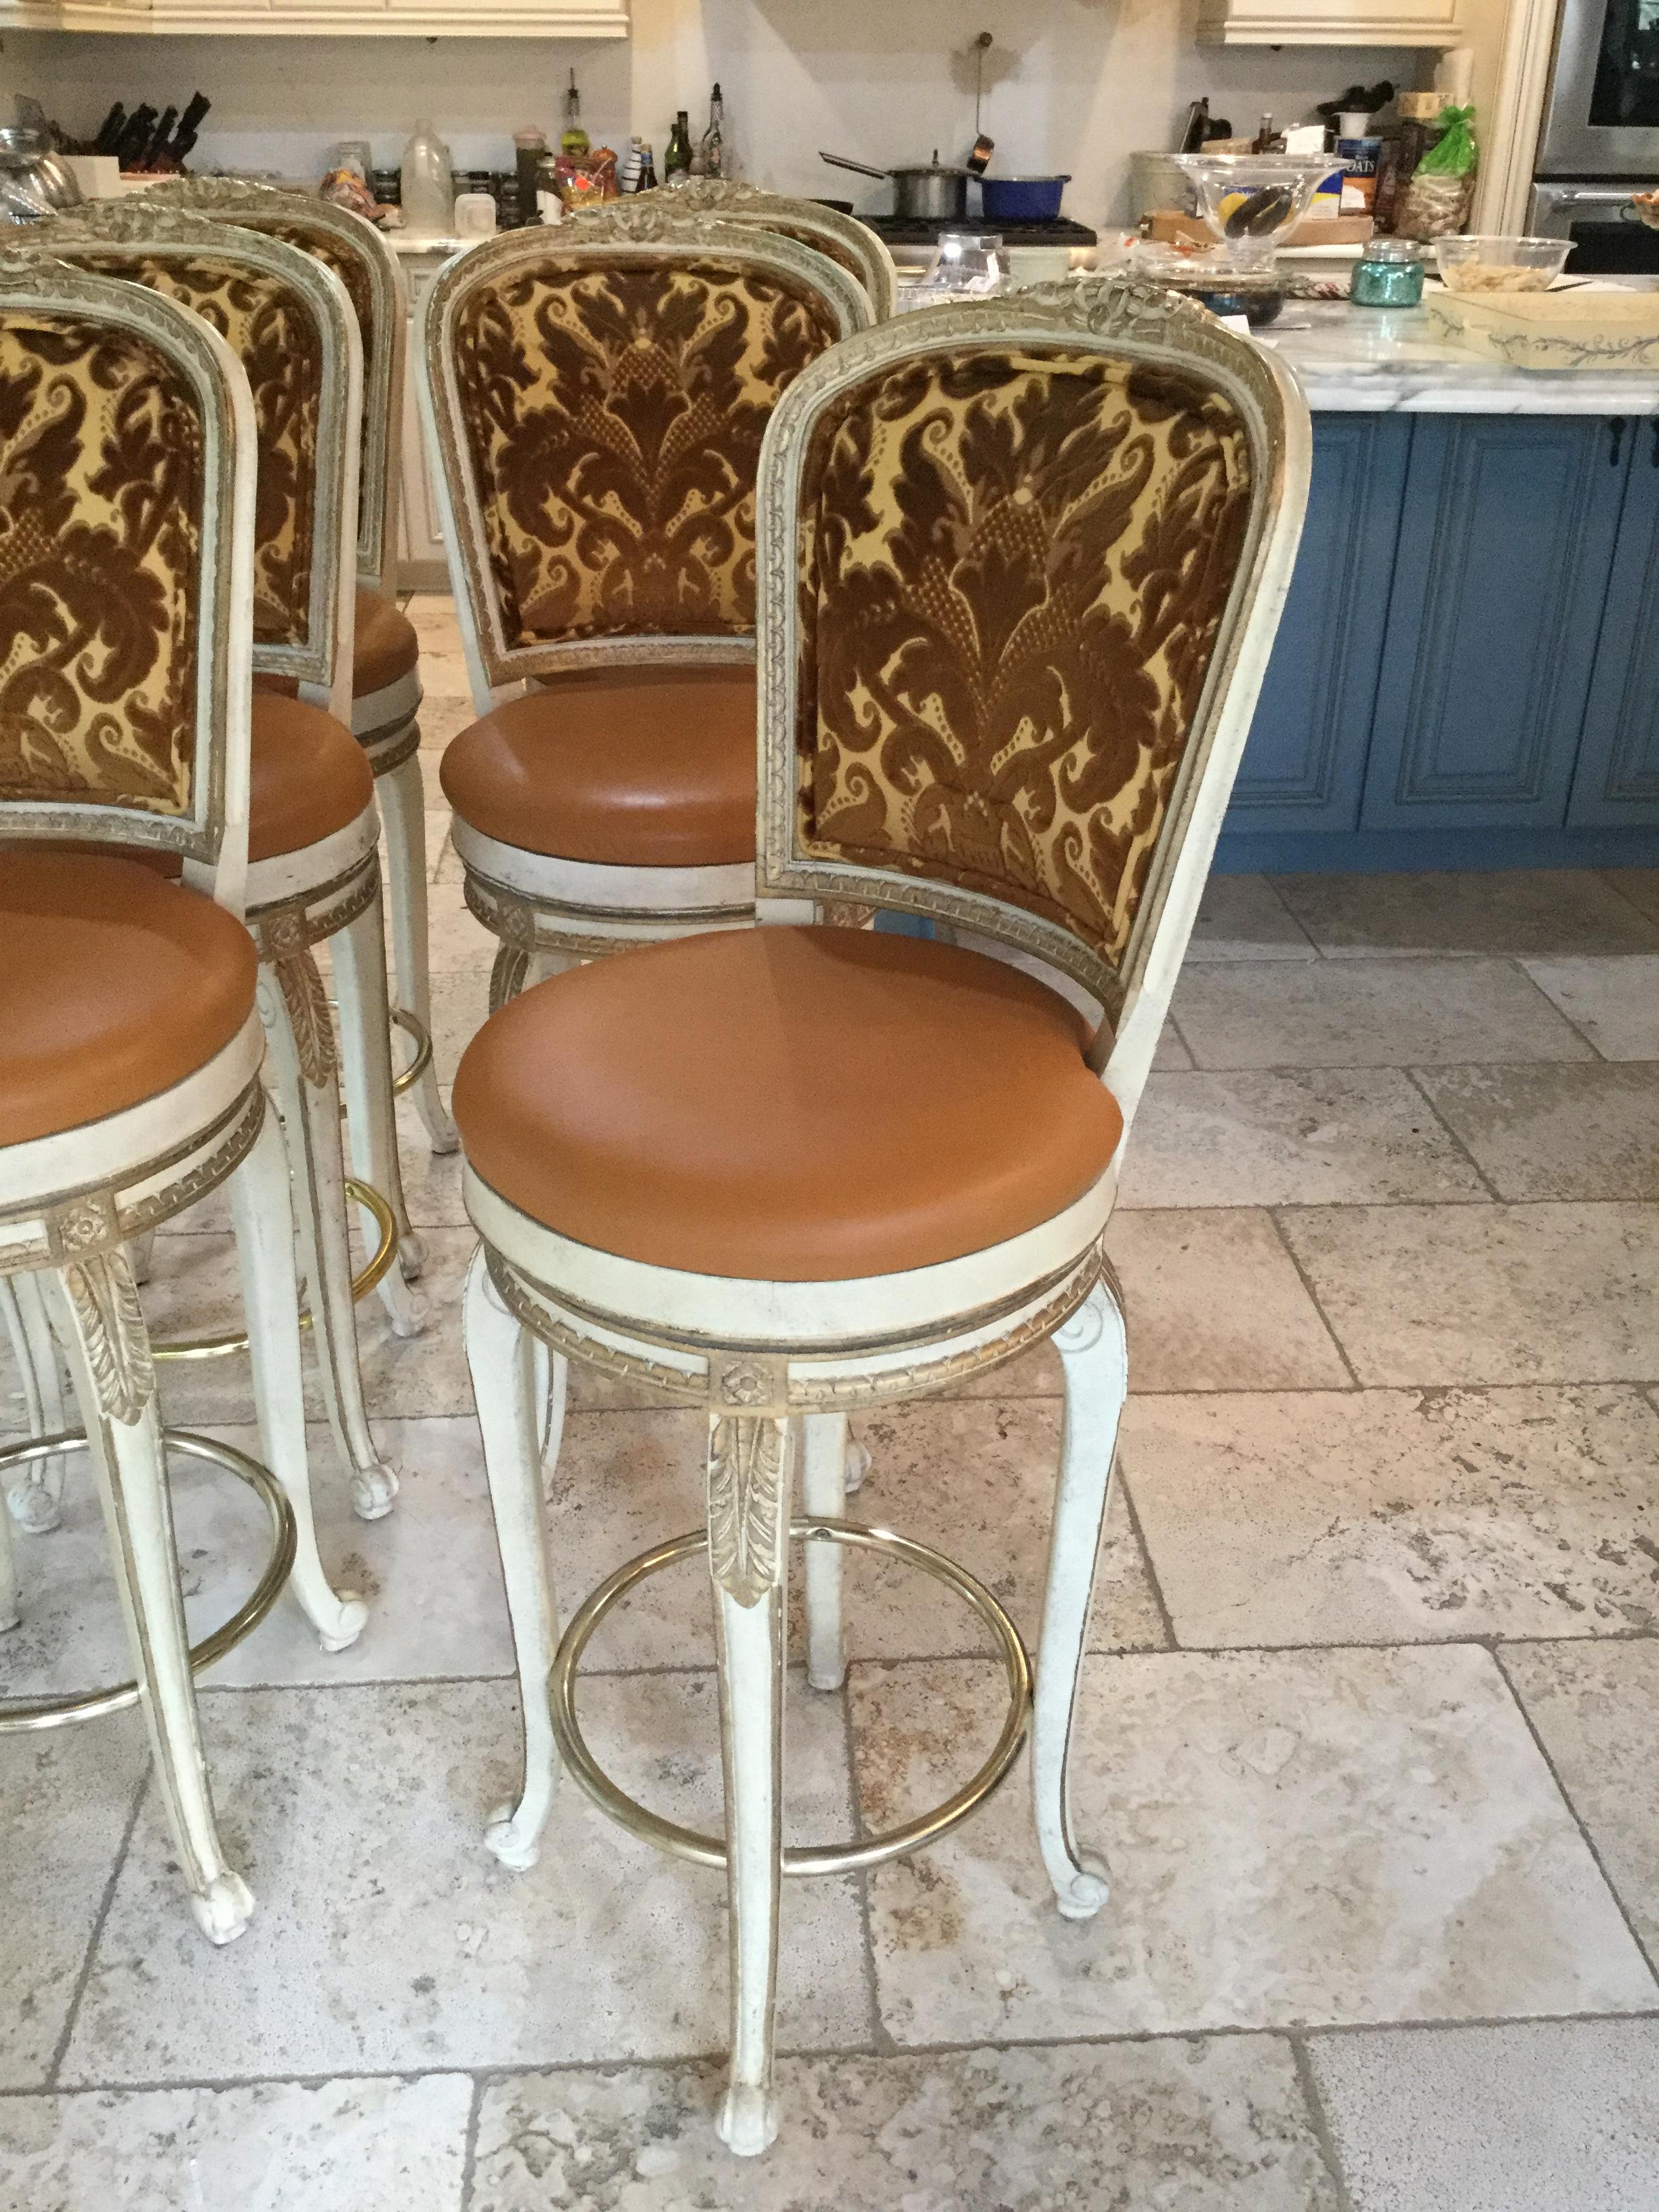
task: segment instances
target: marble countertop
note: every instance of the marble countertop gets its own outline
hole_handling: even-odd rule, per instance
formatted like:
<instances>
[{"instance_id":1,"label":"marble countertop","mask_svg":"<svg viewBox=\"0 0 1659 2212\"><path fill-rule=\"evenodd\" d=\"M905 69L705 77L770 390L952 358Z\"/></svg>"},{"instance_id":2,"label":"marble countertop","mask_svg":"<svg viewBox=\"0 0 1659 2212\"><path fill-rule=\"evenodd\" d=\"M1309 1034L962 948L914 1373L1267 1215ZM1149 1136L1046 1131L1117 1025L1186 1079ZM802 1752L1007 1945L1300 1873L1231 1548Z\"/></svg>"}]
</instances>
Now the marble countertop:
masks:
<instances>
[{"instance_id":1,"label":"marble countertop","mask_svg":"<svg viewBox=\"0 0 1659 2212\"><path fill-rule=\"evenodd\" d=\"M1347 302L1288 301L1280 319L1262 335L1298 376L1314 412L1395 411L1630 416L1659 414L1659 374L1644 371L1575 370L1545 372L1512 368L1437 341L1425 311L1354 307Z\"/></svg>"}]
</instances>

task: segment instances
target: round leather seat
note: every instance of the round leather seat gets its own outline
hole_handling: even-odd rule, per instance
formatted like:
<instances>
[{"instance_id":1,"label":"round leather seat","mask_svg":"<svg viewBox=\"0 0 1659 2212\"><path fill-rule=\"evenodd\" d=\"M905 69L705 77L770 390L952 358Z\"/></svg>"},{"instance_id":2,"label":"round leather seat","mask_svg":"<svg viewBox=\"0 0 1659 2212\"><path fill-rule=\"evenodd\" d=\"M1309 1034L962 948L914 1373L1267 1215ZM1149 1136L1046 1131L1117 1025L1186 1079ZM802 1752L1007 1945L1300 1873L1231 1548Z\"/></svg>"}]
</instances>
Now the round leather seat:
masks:
<instances>
[{"instance_id":1,"label":"round leather seat","mask_svg":"<svg viewBox=\"0 0 1659 2212\"><path fill-rule=\"evenodd\" d=\"M443 790L457 817L481 834L524 850L580 861L643 866L742 865L754 858L756 799L756 686L752 668L620 670L557 678L548 690L506 702L461 732L446 749L440 770Z\"/></svg>"},{"instance_id":2,"label":"round leather seat","mask_svg":"<svg viewBox=\"0 0 1659 2212\"><path fill-rule=\"evenodd\" d=\"M252 700L249 858L257 861L303 848L349 825L374 801L374 775L366 753L350 732L323 709L275 692L256 689Z\"/></svg>"},{"instance_id":3,"label":"round leather seat","mask_svg":"<svg viewBox=\"0 0 1659 2212\"><path fill-rule=\"evenodd\" d=\"M1109 1166L1123 1127L1117 1105L1082 1058L1086 1033L1079 1014L1035 978L972 951L908 937L820 927L765 927L702 934L606 958L535 987L492 1017L468 1046L454 1081L453 1111L470 1166L507 1201L562 1235L613 1255L677 1269L749 1279L836 1280L916 1268L976 1251L1038 1225L1082 1196Z\"/></svg>"},{"instance_id":4,"label":"round leather seat","mask_svg":"<svg viewBox=\"0 0 1659 2212\"><path fill-rule=\"evenodd\" d=\"M360 588L356 594L354 636L353 692L358 697L374 693L398 681L416 667L419 658L419 637L409 618L392 602Z\"/></svg>"},{"instance_id":5,"label":"round leather seat","mask_svg":"<svg viewBox=\"0 0 1659 2212\"><path fill-rule=\"evenodd\" d=\"M0 1146L18 1144L102 1119L161 1093L204 1066L237 1036L253 1008L258 963L253 941L241 924L212 901L125 857L33 848L0 854Z\"/></svg>"}]
</instances>

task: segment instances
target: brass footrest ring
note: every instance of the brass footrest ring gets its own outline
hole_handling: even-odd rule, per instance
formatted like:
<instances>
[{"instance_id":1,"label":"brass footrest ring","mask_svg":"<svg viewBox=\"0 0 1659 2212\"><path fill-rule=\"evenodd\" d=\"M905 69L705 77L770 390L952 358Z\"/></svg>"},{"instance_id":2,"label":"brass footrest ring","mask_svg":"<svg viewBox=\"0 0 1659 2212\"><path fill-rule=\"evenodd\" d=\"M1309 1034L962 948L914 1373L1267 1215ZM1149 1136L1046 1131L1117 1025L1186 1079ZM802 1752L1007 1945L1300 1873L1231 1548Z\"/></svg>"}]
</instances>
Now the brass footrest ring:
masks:
<instances>
[{"instance_id":1,"label":"brass footrest ring","mask_svg":"<svg viewBox=\"0 0 1659 2212\"><path fill-rule=\"evenodd\" d=\"M244 1640L269 1613L289 1578L295 1559L296 1531L292 1505L270 1469L234 1448L190 1431L167 1429L161 1431L167 1447L219 1466L236 1475L260 1497L269 1513L273 1540L271 1555L255 1589L228 1619L190 1650L192 1672L204 1671ZM46 1729L125 1709L138 1702L140 1692L136 1680L75 1696L12 1704L0 1709L0 1735ZM0 1469L86 1445L85 1431L66 1431L0 1450Z\"/></svg>"},{"instance_id":2,"label":"brass footrest ring","mask_svg":"<svg viewBox=\"0 0 1659 2212\"><path fill-rule=\"evenodd\" d=\"M431 1064L433 1049L429 1030L416 1014L395 1005L389 1012L392 1023L401 1029L414 1040L416 1049L410 1063L393 1076L392 1088L394 1096L400 1096L413 1087Z\"/></svg>"},{"instance_id":3,"label":"brass footrest ring","mask_svg":"<svg viewBox=\"0 0 1659 2212\"><path fill-rule=\"evenodd\" d=\"M1009 1708L996 1744L976 1773L943 1803L892 1829L849 1844L785 1848L782 1871L791 1876L830 1875L873 1866L938 1840L990 1797L1006 1778L1025 1740L1031 1710L1031 1664L1015 1623L989 1590L945 1553L892 1532L831 1518L807 1517L792 1522L790 1537L870 1550L915 1566L955 1589L983 1620L995 1638L1011 1692ZM685 1828L653 1812L623 1792L597 1763L581 1733L574 1702L577 1670L583 1652L601 1620L636 1584L683 1558L707 1551L707 1532L699 1529L669 1541L624 1565L592 1591L573 1617L562 1638L548 1681L552 1726L562 1758L580 1786L619 1826L668 1853L720 1869L726 1865L726 1839Z\"/></svg>"},{"instance_id":4,"label":"brass footrest ring","mask_svg":"<svg viewBox=\"0 0 1659 2212\"><path fill-rule=\"evenodd\" d=\"M380 1235L377 1249L352 1281L353 1303L360 1302L375 1289L388 1272L398 1249L399 1234L389 1202L374 1188L353 1178L345 1178L344 1193L370 1213ZM150 1349L155 1360L195 1360L216 1358L247 1350L248 1338L245 1330L190 1340L154 1342ZM298 1326L304 1331L313 1326L309 1310L301 1310Z\"/></svg>"}]
</instances>

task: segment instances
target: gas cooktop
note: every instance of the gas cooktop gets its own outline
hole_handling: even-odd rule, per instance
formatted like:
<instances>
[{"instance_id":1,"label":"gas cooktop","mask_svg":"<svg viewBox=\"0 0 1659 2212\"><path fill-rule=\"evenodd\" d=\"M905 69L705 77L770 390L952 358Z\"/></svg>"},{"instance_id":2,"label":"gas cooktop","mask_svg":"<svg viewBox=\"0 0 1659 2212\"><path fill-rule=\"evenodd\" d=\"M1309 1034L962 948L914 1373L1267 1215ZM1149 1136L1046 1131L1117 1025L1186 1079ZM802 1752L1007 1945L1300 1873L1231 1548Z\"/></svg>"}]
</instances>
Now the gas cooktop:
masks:
<instances>
[{"instance_id":1,"label":"gas cooktop","mask_svg":"<svg viewBox=\"0 0 1659 2212\"><path fill-rule=\"evenodd\" d=\"M949 230L991 233L1000 236L1006 246L1057 246L1088 247L1098 242L1096 231L1066 218L1000 222L972 217L965 219L921 218L874 216L860 218L890 245L936 245L941 233Z\"/></svg>"}]
</instances>

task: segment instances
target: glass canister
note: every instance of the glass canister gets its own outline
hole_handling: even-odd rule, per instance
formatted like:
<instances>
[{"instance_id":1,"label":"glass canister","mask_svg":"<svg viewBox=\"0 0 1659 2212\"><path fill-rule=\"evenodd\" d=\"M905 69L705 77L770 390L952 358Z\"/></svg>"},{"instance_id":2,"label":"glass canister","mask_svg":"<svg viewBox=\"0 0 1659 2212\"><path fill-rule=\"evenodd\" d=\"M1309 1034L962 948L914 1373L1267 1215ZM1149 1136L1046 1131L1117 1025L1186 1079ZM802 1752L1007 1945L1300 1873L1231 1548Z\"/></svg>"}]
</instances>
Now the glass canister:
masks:
<instances>
[{"instance_id":1,"label":"glass canister","mask_svg":"<svg viewBox=\"0 0 1659 2212\"><path fill-rule=\"evenodd\" d=\"M1421 303L1425 274L1419 246L1413 240L1386 236L1374 238L1365 245L1352 273L1350 298L1356 306L1379 307L1413 307Z\"/></svg>"}]
</instances>

